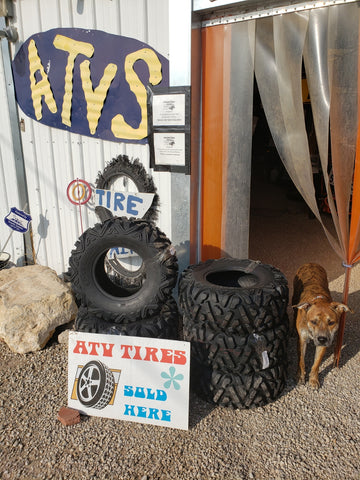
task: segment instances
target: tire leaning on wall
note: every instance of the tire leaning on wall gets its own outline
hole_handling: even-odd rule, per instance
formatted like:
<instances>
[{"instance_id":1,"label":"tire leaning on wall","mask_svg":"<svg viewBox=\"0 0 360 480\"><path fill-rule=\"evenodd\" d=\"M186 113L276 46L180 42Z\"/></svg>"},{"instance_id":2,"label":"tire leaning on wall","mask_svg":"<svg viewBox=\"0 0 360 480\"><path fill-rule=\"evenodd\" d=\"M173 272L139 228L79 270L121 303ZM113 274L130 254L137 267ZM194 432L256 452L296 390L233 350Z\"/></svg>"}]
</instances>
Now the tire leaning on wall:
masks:
<instances>
[{"instance_id":1,"label":"tire leaning on wall","mask_svg":"<svg viewBox=\"0 0 360 480\"><path fill-rule=\"evenodd\" d=\"M69 260L69 267L66 277L72 283L72 288L79 303L102 311L104 319L118 323L127 323L151 317L156 314L171 295L177 280L178 265L175 253L168 238L155 226L149 222L139 219L128 219L124 217L114 217L85 231L76 243ZM105 268L107 254L113 248L120 248L132 250L142 259L145 273L141 286L134 292L129 292L111 280Z\"/></svg>"},{"instance_id":2,"label":"tire leaning on wall","mask_svg":"<svg viewBox=\"0 0 360 480\"><path fill-rule=\"evenodd\" d=\"M120 155L107 164L103 171L98 173L98 176L95 182L95 187L99 189L111 190L116 185L119 191L130 188L128 186L129 182L135 186L135 191L131 193L154 193L154 198L151 206L144 216L144 220L155 222L157 220L159 203L159 197L153 179L146 171L144 167L138 159L130 160L127 155ZM108 218L109 214L106 214L106 207L99 207L97 211L99 218L103 221Z\"/></svg>"},{"instance_id":3,"label":"tire leaning on wall","mask_svg":"<svg viewBox=\"0 0 360 480\"><path fill-rule=\"evenodd\" d=\"M288 300L288 288L285 276L275 267L248 260L226 258L217 260L211 260L189 267L183 272L179 281L179 302L184 324L184 339L191 341L192 365L192 383L194 390L209 401L234 408L248 408L265 404L277 397L285 385L287 358L288 320L286 312Z\"/></svg>"}]
</instances>

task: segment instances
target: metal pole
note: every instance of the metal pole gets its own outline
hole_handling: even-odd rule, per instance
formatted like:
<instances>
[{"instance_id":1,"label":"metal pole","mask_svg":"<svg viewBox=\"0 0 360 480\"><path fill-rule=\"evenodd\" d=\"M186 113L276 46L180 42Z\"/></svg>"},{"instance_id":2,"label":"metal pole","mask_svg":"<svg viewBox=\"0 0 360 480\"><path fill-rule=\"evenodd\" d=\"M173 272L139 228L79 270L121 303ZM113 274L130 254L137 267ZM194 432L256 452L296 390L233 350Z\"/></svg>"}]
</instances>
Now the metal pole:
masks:
<instances>
[{"instance_id":1,"label":"metal pole","mask_svg":"<svg viewBox=\"0 0 360 480\"><path fill-rule=\"evenodd\" d=\"M6 84L8 105L9 109L11 132L15 163L15 167L18 187L19 201L19 205L29 205L28 193L26 175L23 152L20 131L18 112L16 103L14 86L11 68L11 56L10 49L7 37L0 40L1 47L4 64L4 72ZM29 230L29 231L24 234L24 248L26 258L33 258L33 251L31 233L31 224ZM9 30L4 17L0 17L0 30L7 31Z\"/></svg>"}]
</instances>

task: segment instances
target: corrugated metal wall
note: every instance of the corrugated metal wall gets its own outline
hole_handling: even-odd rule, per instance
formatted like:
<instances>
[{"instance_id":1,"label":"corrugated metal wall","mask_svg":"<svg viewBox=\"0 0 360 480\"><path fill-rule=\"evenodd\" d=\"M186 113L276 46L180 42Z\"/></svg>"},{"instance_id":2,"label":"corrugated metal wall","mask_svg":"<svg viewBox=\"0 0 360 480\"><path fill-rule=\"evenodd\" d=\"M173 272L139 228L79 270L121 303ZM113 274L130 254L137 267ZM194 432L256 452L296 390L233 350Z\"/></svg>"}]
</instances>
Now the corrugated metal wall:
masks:
<instances>
[{"instance_id":1,"label":"corrugated metal wall","mask_svg":"<svg viewBox=\"0 0 360 480\"><path fill-rule=\"evenodd\" d=\"M2 220L9 212L12 206L19 206L19 201L20 197L18 189L15 164L16 166L15 154L12 136L11 125L11 120L9 100L7 92L9 75L11 78L11 73L9 61L9 52L7 40L1 40L0 57L0 221L0 252L7 242L6 251L10 252L12 256L21 259L23 257L24 247L23 236L12 232L5 224ZM0 19L0 29L4 28L5 24L4 19ZM26 206L21 205L20 209ZM14 108L14 100L12 105Z\"/></svg>"},{"instance_id":2,"label":"corrugated metal wall","mask_svg":"<svg viewBox=\"0 0 360 480\"><path fill-rule=\"evenodd\" d=\"M24 127L21 134L29 198L29 209L32 217L33 243L37 263L50 266L60 274L67 270L69 254L81 232L79 209L68 201L66 194L67 185L74 179L79 177L93 184L97 175L112 158L120 154L126 154L133 158L139 158L149 172L149 155L148 146L110 142L78 135L48 127L32 120L19 109L19 117ZM19 41L11 47L13 58L22 43L33 34L59 27L73 27L102 30L109 33L135 38L148 44L169 59L169 0L16 0L15 5L15 15L13 23L18 30ZM12 206L20 207L16 183L9 114L7 103L3 63L0 59L0 114L1 130L0 153L0 216L4 217ZM164 172L152 172L159 193L161 205L158 225L171 239L171 174ZM22 234L15 232L7 249L16 261L21 252ZM83 228L92 227L98 220L90 206L82 207ZM11 231L1 221L0 232L1 247Z\"/></svg>"}]
</instances>

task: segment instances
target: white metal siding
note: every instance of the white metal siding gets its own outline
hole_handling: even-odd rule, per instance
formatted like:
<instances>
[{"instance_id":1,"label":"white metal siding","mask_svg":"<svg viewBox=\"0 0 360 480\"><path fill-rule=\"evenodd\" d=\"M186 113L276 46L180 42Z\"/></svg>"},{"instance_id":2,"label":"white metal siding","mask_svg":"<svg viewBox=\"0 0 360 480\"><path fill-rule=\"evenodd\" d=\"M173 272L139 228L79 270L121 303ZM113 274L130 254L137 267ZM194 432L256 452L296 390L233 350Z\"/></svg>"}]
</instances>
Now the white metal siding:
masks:
<instances>
[{"instance_id":1,"label":"white metal siding","mask_svg":"<svg viewBox=\"0 0 360 480\"><path fill-rule=\"evenodd\" d=\"M9 213L11 207L16 206L20 208L25 208L25 205L19 206L19 196L16 177L15 160L11 130L9 106L8 101L3 55L2 51L7 48L7 40L2 40L0 52L1 52L0 59L0 252L7 242L5 250L11 253L12 259L21 258L23 254L23 239L21 234L12 232L3 221L4 217Z\"/></svg>"},{"instance_id":2,"label":"white metal siding","mask_svg":"<svg viewBox=\"0 0 360 480\"><path fill-rule=\"evenodd\" d=\"M149 155L148 146L110 142L70 133L45 126L29 118L19 109L19 117L24 120L25 129L22 133L22 141L29 194L30 212L32 216L33 238L37 263L50 266L56 270L59 274L67 270L69 255L81 231L78 209L67 200L66 191L68 183L78 177L93 184L98 174L112 158L120 154L126 154L131 158L138 157L149 172ZM23 41L36 33L60 27L69 27L102 30L109 33L135 38L148 44L169 59L169 0L17 0L15 22L19 35L19 41L13 48L13 57ZM152 173L160 197L161 207L158 225L171 239L171 187L170 174L163 172ZM14 172L3 173L5 159L10 158L11 146L1 140L0 151L1 214L4 216L10 206L24 207L17 204L16 196L8 186L15 185ZM83 229L93 226L97 219L91 208L82 206ZM5 101L4 95L2 67L0 63L0 81L1 108ZM0 119L3 124L4 109L0 108ZM0 230L2 242L4 235L4 225ZM6 125L5 136L11 138ZM9 125L9 120L5 119L4 124Z\"/></svg>"}]
</instances>

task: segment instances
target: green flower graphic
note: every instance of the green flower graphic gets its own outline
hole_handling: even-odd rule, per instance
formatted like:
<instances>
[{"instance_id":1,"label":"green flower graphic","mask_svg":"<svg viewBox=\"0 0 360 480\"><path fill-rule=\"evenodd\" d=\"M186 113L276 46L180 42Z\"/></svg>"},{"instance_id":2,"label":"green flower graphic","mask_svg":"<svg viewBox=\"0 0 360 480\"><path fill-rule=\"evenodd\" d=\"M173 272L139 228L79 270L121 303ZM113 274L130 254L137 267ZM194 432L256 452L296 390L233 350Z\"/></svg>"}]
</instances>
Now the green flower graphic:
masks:
<instances>
[{"instance_id":1,"label":"green flower graphic","mask_svg":"<svg viewBox=\"0 0 360 480\"><path fill-rule=\"evenodd\" d=\"M161 372L161 377L168 380L164 383L164 388L170 389L172 382L175 390L179 390L181 387L179 383L177 382L183 380L184 378L183 374L179 374L175 375L177 370L173 366L169 368L169 373L165 372Z\"/></svg>"}]
</instances>

